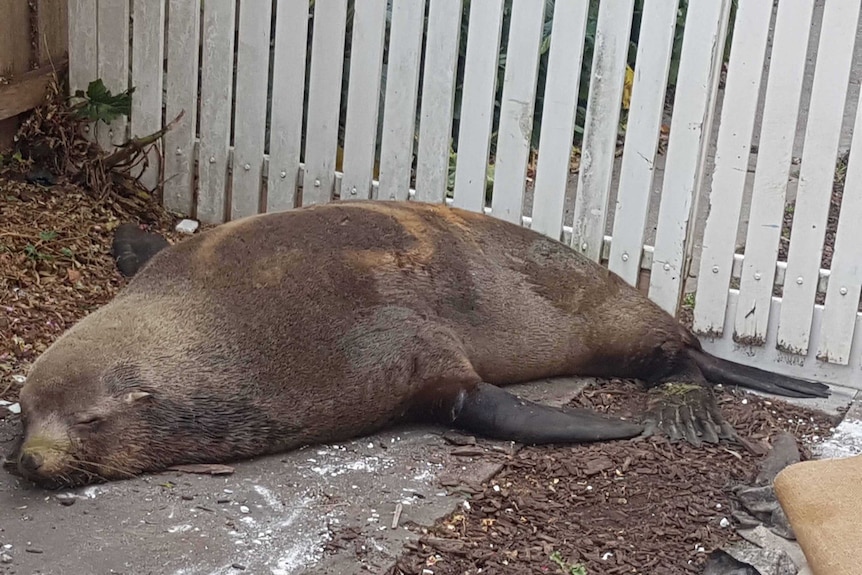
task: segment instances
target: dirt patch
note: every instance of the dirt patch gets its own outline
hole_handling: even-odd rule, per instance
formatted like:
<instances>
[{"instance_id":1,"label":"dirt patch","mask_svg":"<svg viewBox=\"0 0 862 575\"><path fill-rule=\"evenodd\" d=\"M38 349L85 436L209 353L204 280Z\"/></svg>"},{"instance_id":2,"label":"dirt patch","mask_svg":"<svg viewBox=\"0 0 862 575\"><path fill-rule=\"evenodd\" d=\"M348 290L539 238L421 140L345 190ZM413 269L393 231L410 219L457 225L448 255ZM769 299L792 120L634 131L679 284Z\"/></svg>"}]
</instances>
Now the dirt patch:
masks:
<instances>
[{"instance_id":1,"label":"dirt patch","mask_svg":"<svg viewBox=\"0 0 862 575\"><path fill-rule=\"evenodd\" d=\"M697 448L656 439L637 442L613 442L589 445L526 448L509 457L502 471L469 500L469 504L421 533L419 541L404 554L388 575L504 573L578 573L579 564L590 574L678 574L699 573L710 552L736 539L734 513L738 507L731 490L735 485L753 483L762 457L727 444ZM739 432L752 441L765 443L780 429L794 434L800 441L804 459L810 457L806 443L830 433L831 418L788 404L737 391L723 390L719 397L723 413ZM630 382L615 381L588 389L572 404L629 416L642 411L646 398L640 386Z\"/></svg>"}]
</instances>

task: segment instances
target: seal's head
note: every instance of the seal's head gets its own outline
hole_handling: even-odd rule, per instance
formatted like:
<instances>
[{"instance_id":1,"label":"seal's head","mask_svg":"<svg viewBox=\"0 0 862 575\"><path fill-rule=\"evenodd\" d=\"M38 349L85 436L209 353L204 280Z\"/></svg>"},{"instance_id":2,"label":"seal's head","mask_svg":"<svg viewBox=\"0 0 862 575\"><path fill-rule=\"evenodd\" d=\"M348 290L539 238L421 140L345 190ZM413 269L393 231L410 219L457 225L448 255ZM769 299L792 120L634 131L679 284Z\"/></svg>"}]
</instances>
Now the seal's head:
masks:
<instances>
[{"instance_id":1,"label":"seal's head","mask_svg":"<svg viewBox=\"0 0 862 575\"><path fill-rule=\"evenodd\" d=\"M63 352L68 350L55 349L35 363L20 394L24 432L19 444L8 459L8 469L44 488L57 488L131 477L147 467L146 444L150 439L146 431L146 413L152 400L152 392L142 387L134 365L121 362L109 364L107 368L99 367L101 362L84 362ZM58 361L64 364L61 370Z\"/></svg>"}]
</instances>

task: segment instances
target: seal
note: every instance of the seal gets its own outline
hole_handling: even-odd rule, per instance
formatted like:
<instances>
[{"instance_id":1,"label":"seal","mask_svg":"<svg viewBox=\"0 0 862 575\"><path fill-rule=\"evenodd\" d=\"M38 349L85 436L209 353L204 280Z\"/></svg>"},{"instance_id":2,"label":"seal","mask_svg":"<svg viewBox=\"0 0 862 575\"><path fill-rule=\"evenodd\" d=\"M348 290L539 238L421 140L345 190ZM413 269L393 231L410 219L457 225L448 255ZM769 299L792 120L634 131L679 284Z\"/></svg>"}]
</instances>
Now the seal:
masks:
<instances>
[{"instance_id":1,"label":"seal","mask_svg":"<svg viewBox=\"0 0 862 575\"><path fill-rule=\"evenodd\" d=\"M740 439L718 411L710 385L720 383L796 397L826 397L829 387L738 365L706 354L692 333L624 280L560 242L494 217L435 204L360 200L343 201L254 216L226 223L153 253L151 240L128 227L116 237L113 250L126 261L129 283L113 300L72 326L35 360L20 394L24 431L13 458L17 473L45 487L119 479L180 464L228 462L367 435L399 421L431 421L488 437L533 444L599 441L663 435L696 443ZM504 389L507 384L571 375L639 379L653 394L643 417L635 421L574 409L560 409L522 400Z\"/></svg>"}]
</instances>

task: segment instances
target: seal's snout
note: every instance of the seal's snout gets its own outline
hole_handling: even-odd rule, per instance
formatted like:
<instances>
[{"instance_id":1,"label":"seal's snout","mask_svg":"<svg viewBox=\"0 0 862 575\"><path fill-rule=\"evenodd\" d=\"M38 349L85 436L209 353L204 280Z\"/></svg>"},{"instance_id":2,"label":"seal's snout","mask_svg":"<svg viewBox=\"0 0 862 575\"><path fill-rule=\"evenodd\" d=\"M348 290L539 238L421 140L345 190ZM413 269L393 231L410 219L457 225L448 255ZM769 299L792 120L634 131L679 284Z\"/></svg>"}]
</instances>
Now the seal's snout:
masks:
<instances>
[{"instance_id":1,"label":"seal's snout","mask_svg":"<svg viewBox=\"0 0 862 575\"><path fill-rule=\"evenodd\" d=\"M29 480L38 482L48 480L68 474L69 455L68 451L71 446L67 442L57 441L42 434L28 436L17 451L13 464L16 468L17 474Z\"/></svg>"},{"instance_id":2,"label":"seal's snout","mask_svg":"<svg viewBox=\"0 0 862 575\"><path fill-rule=\"evenodd\" d=\"M44 457L38 453L30 451L22 451L19 457L18 464L21 473L28 475L37 473L44 464Z\"/></svg>"}]
</instances>

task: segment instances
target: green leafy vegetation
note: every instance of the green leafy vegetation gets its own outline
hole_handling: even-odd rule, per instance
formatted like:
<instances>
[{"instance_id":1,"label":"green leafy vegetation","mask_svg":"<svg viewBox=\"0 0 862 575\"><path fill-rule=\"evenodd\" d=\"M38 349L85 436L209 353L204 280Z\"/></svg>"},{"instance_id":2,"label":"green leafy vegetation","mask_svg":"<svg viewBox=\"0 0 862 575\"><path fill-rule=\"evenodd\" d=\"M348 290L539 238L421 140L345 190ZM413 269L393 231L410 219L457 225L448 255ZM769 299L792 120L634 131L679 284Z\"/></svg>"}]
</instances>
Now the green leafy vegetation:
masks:
<instances>
[{"instance_id":1,"label":"green leafy vegetation","mask_svg":"<svg viewBox=\"0 0 862 575\"><path fill-rule=\"evenodd\" d=\"M558 565L561 571L566 575L587 575L587 571L585 567L579 563L573 564L569 564L567 560L563 558L559 551L554 551L549 557L551 561Z\"/></svg>"},{"instance_id":2,"label":"green leafy vegetation","mask_svg":"<svg viewBox=\"0 0 862 575\"><path fill-rule=\"evenodd\" d=\"M115 119L122 116L130 117L131 111L132 95L135 89L134 87L115 95L108 91L101 78L89 83L86 92L77 89L74 96L83 100L74 106L76 117L94 121L101 121L108 124Z\"/></svg>"}]
</instances>

